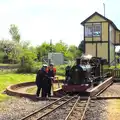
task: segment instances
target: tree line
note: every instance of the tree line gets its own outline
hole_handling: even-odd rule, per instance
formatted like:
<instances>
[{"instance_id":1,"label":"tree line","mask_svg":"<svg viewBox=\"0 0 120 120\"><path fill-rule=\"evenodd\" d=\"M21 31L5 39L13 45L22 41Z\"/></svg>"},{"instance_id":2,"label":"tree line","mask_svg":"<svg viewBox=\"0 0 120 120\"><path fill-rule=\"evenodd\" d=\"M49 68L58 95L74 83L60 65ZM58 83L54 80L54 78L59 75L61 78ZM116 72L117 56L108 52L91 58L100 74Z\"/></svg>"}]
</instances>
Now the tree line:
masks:
<instances>
[{"instance_id":1,"label":"tree line","mask_svg":"<svg viewBox=\"0 0 120 120\"><path fill-rule=\"evenodd\" d=\"M11 36L12 40L6 40L4 39L0 40L0 63L20 64L20 68L22 69L18 69L23 71L25 70L22 70L27 68L27 71L31 70L31 69L34 65L34 64L38 62L42 62L43 58L47 56L49 52L59 52L63 53L65 60L66 61L70 60L74 60L77 57L81 56L83 49L83 42L81 42L79 46L71 45L69 46L61 40L55 44L44 42L42 44L35 47L30 45L30 42L26 41L22 41L21 38L21 34L20 36L19 30L17 25L11 24L9 30L9 32Z\"/></svg>"}]
</instances>

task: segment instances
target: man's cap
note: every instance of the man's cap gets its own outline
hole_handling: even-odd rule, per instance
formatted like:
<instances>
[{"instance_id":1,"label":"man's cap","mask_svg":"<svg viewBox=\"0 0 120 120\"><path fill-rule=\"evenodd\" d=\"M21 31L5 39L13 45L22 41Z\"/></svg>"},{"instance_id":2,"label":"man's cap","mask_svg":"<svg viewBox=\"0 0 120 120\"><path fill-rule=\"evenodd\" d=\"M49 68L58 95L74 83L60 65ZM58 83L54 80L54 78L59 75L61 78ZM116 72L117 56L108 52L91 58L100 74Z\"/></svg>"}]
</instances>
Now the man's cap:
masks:
<instances>
[{"instance_id":1,"label":"man's cap","mask_svg":"<svg viewBox=\"0 0 120 120\"><path fill-rule=\"evenodd\" d=\"M43 64L43 67L47 67L47 64Z\"/></svg>"},{"instance_id":2,"label":"man's cap","mask_svg":"<svg viewBox=\"0 0 120 120\"><path fill-rule=\"evenodd\" d=\"M54 63L50 63L50 66L54 66Z\"/></svg>"}]
</instances>

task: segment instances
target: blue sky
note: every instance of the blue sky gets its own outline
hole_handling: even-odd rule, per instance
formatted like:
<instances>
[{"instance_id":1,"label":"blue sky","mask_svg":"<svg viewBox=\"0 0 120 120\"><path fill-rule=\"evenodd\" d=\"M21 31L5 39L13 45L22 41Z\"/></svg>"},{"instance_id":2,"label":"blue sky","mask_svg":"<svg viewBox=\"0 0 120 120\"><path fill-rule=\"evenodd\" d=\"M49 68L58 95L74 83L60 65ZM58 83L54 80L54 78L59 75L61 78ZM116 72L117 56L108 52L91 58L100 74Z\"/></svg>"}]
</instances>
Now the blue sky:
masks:
<instances>
[{"instance_id":1,"label":"blue sky","mask_svg":"<svg viewBox=\"0 0 120 120\"><path fill-rule=\"evenodd\" d=\"M9 30L10 23L11 24L16 24L18 27L20 31L22 41L23 40L28 40L30 41L32 45L39 45L45 41L48 42L52 39L54 44L60 40L62 40L69 45L74 44L74 45L78 45L83 38L83 28L80 24L81 22L96 11L103 15L104 12L103 7L103 3L105 3L106 7L106 17L107 17L113 21L117 26L120 30L120 20L119 9L120 1L118 0L0 0L0 21L1 19L0 26L0 39L4 38L6 39L10 39Z\"/></svg>"}]
</instances>

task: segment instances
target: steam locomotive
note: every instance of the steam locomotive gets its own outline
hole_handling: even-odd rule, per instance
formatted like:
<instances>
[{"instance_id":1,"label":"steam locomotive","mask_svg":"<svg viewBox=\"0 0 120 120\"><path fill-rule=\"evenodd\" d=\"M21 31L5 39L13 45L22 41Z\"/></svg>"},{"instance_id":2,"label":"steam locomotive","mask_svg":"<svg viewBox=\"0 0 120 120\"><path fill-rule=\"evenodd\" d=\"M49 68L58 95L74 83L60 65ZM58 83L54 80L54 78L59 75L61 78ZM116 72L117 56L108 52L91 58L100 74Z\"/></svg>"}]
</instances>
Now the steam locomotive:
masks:
<instances>
[{"instance_id":1,"label":"steam locomotive","mask_svg":"<svg viewBox=\"0 0 120 120\"><path fill-rule=\"evenodd\" d=\"M99 57L93 57L90 55L84 55L81 57L76 59L76 65L75 65L71 67L72 66L67 66L66 69L66 78L65 83L62 87L63 91L68 92L82 92L86 90L92 86L97 85L103 80L102 73L103 75L103 65L107 63L107 60L105 59L103 59Z\"/></svg>"}]
</instances>

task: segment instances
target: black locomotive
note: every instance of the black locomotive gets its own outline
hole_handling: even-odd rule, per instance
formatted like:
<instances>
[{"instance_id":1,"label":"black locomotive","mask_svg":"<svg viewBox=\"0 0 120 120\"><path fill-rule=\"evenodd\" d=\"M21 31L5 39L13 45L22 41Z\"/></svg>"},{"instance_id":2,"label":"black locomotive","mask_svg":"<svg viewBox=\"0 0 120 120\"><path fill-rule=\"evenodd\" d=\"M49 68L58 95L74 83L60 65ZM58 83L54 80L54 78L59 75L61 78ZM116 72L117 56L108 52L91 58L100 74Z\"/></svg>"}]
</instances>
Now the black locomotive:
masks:
<instances>
[{"instance_id":1,"label":"black locomotive","mask_svg":"<svg viewBox=\"0 0 120 120\"><path fill-rule=\"evenodd\" d=\"M63 90L67 92L71 92L71 91L75 92L79 92L84 91L90 87L91 85L95 85L100 83L103 79L103 71L102 73L103 69L103 65L107 63L107 61L108 60L97 57L93 57L89 55L83 56L81 58L77 58L76 61L76 65L75 65L71 67L72 66L67 66L66 69L66 78L65 83L62 87Z\"/></svg>"}]
</instances>

